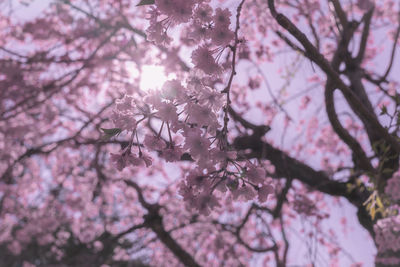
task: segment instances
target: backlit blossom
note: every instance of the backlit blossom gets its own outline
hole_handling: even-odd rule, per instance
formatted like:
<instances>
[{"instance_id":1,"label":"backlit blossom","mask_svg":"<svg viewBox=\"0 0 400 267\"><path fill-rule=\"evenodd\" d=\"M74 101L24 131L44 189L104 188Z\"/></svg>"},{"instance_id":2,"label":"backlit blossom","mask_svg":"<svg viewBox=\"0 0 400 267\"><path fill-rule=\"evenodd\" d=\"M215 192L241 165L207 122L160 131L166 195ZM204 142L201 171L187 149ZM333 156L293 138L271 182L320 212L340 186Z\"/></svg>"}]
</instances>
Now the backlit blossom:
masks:
<instances>
[{"instance_id":1,"label":"backlit blossom","mask_svg":"<svg viewBox=\"0 0 400 267\"><path fill-rule=\"evenodd\" d=\"M171 81L166 81L163 86L161 92L163 98L170 100L179 100L183 101L187 100L187 97L185 93L185 89L178 80L169 80Z\"/></svg>"},{"instance_id":2,"label":"backlit blossom","mask_svg":"<svg viewBox=\"0 0 400 267\"><path fill-rule=\"evenodd\" d=\"M169 148L162 150L162 152L161 157L162 157L168 162L175 162L180 160L183 153L182 149L178 147L172 147L174 148Z\"/></svg>"},{"instance_id":3,"label":"backlit blossom","mask_svg":"<svg viewBox=\"0 0 400 267\"><path fill-rule=\"evenodd\" d=\"M221 67L217 64L213 56L211 51L206 47L208 46L202 45L204 46L199 46L197 49L192 52L192 56L191 56L193 64L195 65L195 67L201 70L205 73L209 75L216 74L218 75L221 71Z\"/></svg>"},{"instance_id":4,"label":"backlit blossom","mask_svg":"<svg viewBox=\"0 0 400 267\"><path fill-rule=\"evenodd\" d=\"M264 185L259 188L258 193L258 200L262 203L267 201L268 197L268 195L272 194L274 192L274 188L271 185L267 184L269 185Z\"/></svg>"},{"instance_id":5,"label":"backlit blossom","mask_svg":"<svg viewBox=\"0 0 400 267\"><path fill-rule=\"evenodd\" d=\"M232 195L234 199L242 199L246 201L254 199L256 197L257 193L253 187L249 185L239 185L238 189L232 191Z\"/></svg>"},{"instance_id":6,"label":"backlit blossom","mask_svg":"<svg viewBox=\"0 0 400 267\"><path fill-rule=\"evenodd\" d=\"M176 2L178 1L172 0L155 0L155 3L159 11L164 14L169 15L173 14L175 12L174 10L176 6Z\"/></svg>"},{"instance_id":7,"label":"backlit blossom","mask_svg":"<svg viewBox=\"0 0 400 267\"><path fill-rule=\"evenodd\" d=\"M215 14L213 17L214 24L220 26L224 26L228 27L230 24L230 19L231 13L228 9L224 9L218 8L215 10Z\"/></svg>"},{"instance_id":8,"label":"backlit blossom","mask_svg":"<svg viewBox=\"0 0 400 267\"><path fill-rule=\"evenodd\" d=\"M202 214L206 216L207 216L210 214L211 210L215 209L215 208L220 206L218 199L213 195L208 192L204 192L195 198L195 205L194 207Z\"/></svg>"},{"instance_id":9,"label":"backlit blossom","mask_svg":"<svg viewBox=\"0 0 400 267\"><path fill-rule=\"evenodd\" d=\"M190 0L155 0L155 3L159 11L163 14L167 15L173 23L181 23L186 22L191 18L194 2Z\"/></svg>"},{"instance_id":10,"label":"backlit blossom","mask_svg":"<svg viewBox=\"0 0 400 267\"><path fill-rule=\"evenodd\" d=\"M211 30L211 34L210 34L213 44L217 46L225 46L229 44L234 38L234 34L227 26L223 25L217 25Z\"/></svg>"},{"instance_id":11,"label":"backlit blossom","mask_svg":"<svg viewBox=\"0 0 400 267\"><path fill-rule=\"evenodd\" d=\"M113 162L117 170L121 171L126 167L130 165L135 166L141 166L146 165L147 167L151 165L152 164L151 157L148 156L143 154L139 157L133 154L126 152L119 154L112 153L110 154L110 158L111 162Z\"/></svg>"},{"instance_id":12,"label":"backlit blossom","mask_svg":"<svg viewBox=\"0 0 400 267\"><path fill-rule=\"evenodd\" d=\"M116 128L119 128L123 130L127 130L130 131L136 129L136 120L132 113L123 113L115 111L114 111L111 117L111 119L113 122Z\"/></svg>"},{"instance_id":13,"label":"backlit blossom","mask_svg":"<svg viewBox=\"0 0 400 267\"><path fill-rule=\"evenodd\" d=\"M163 121L168 122L176 122L178 119L176 106L171 103L162 102L158 107L157 106L158 110L157 114Z\"/></svg>"},{"instance_id":14,"label":"backlit blossom","mask_svg":"<svg viewBox=\"0 0 400 267\"><path fill-rule=\"evenodd\" d=\"M125 95L123 99L117 99L116 102L116 108L118 111L125 112L131 111L133 106L133 100L134 100L133 96Z\"/></svg>"},{"instance_id":15,"label":"backlit blossom","mask_svg":"<svg viewBox=\"0 0 400 267\"><path fill-rule=\"evenodd\" d=\"M206 138L195 132L189 132L185 140L185 146L184 144L185 149L189 150L189 151L192 156L197 158L202 156L207 157L207 155L208 149L210 145L210 141Z\"/></svg>"},{"instance_id":16,"label":"backlit blossom","mask_svg":"<svg viewBox=\"0 0 400 267\"><path fill-rule=\"evenodd\" d=\"M116 154L112 153L110 154L111 160L111 162L113 162L117 170L121 171L126 167L127 161L126 163L126 159L123 155L119 154Z\"/></svg>"},{"instance_id":17,"label":"backlit blossom","mask_svg":"<svg viewBox=\"0 0 400 267\"><path fill-rule=\"evenodd\" d=\"M147 36L147 40L153 42L154 42L157 44L167 45L168 44L172 41L172 38L169 37L161 22L157 22L155 23L150 25L148 29L146 30Z\"/></svg>"},{"instance_id":18,"label":"backlit blossom","mask_svg":"<svg viewBox=\"0 0 400 267\"><path fill-rule=\"evenodd\" d=\"M246 178L253 183L256 184L262 183L265 179L266 177L266 173L264 169L260 167L257 167L251 164L247 164Z\"/></svg>"},{"instance_id":19,"label":"backlit blossom","mask_svg":"<svg viewBox=\"0 0 400 267\"><path fill-rule=\"evenodd\" d=\"M151 135L146 135L144 141L144 145L148 148L152 150L161 150L165 148L165 142L159 137L158 137Z\"/></svg>"},{"instance_id":20,"label":"backlit blossom","mask_svg":"<svg viewBox=\"0 0 400 267\"><path fill-rule=\"evenodd\" d=\"M212 9L209 5L205 4L200 4L195 10L193 15L193 19L198 21L202 23L206 23L211 22L213 10Z\"/></svg>"},{"instance_id":21,"label":"backlit blossom","mask_svg":"<svg viewBox=\"0 0 400 267\"><path fill-rule=\"evenodd\" d=\"M204 26L200 24L195 23L189 26L189 31L188 36L191 40L192 39L197 42L208 39L210 36L210 30Z\"/></svg>"},{"instance_id":22,"label":"backlit blossom","mask_svg":"<svg viewBox=\"0 0 400 267\"><path fill-rule=\"evenodd\" d=\"M215 115L210 108L196 104L189 105L188 112L188 113L190 117L190 122L193 123L197 124L199 126L206 126L210 124L215 120L216 120Z\"/></svg>"}]
</instances>

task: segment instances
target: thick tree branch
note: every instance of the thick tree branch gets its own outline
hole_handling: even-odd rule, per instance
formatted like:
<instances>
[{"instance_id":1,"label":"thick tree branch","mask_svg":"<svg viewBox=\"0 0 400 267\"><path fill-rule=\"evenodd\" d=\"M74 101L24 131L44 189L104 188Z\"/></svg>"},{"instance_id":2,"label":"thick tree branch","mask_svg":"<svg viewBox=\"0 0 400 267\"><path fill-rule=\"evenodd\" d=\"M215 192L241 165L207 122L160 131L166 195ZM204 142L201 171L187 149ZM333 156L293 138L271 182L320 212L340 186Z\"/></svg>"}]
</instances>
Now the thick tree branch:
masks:
<instances>
[{"instance_id":1,"label":"thick tree branch","mask_svg":"<svg viewBox=\"0 0 400 267\"><path fill-rule=\"evenodd\" d=\"M143 207L147 209L148 213L144 217L144 225L152 230L157 236L164 245L169 248L174 255L186 266L193 267L201 267L190 254L178 244L172 236L165 229L163 225L163 219L159 212L160 206L156 204L151 204L146 201L143 195L142 190L138 184L130 180L123 180L127 185L134 188L137 192L139 201Z\"/></svg>"},{"instance_id":2,"label":"thick tree branch","mask_svg":"<svg viewBox=\"0 0 400 267\"><path fill-rule=\"evenodd\" d=\"M272 212L272 216L275 218L279 218L281 215L281 211L284 204L287 200L287 195L292 185L293 179L289 177L286 180L285 186L284 186L279 195L277 198L277 202L275 207L273 211Z\"/></svg>"},{"instance_id":3,"label":"thick tree branch","mask_svg":"<svg viewBox=\"0 0 400 267\"><path fill-rule=\"evenodd\" d=\"M236 225L218 222L220 221L214 219L213 224L218 225L225 231L226 231L232 234L237 240L240 244L244 246L247 250L258 253L263 253L271 251L277 251L278 247L275 241L273 239L273 244L274 245L263 248L258 247L254 247L250 245L241 237L240 233L243 228L250 218L254 210L260 210L257 205L253 204L247 211L240 224Z\"/></svg>"},{"instance_id":4,"label":"thick tree branch","mask_svg":"<svg viewBox=\"0 0 400 267\"><path fill-rule=\"evenodd\" d=\"M392 68L396 51L398 44L397 44L400 33L400 13L399 11L398 22L398 26L394 37L393 44L391 52L390 61L385 73L384 74L381 78L380 81L385 81L390 72Z\"/></svg>"},{"instance_id":5,"label":"thick tree branch","mask_svg":"<svg viewBox=\"0 0 400 267\"><path fill-rule=\"evenodd\" d=\"M330 122L332 127L337 135L341 138L344 143L346 143L353 152L355 156L358 160L359 164L360 165L356 167L361 167L362 169L371 173L375 173L375 169L374 169L364 151L361 146L356 139L352 136L350 134L341 124L336 113L334 103L334 89L331 84L328 78L325 89L325 99L326 111Z\"/></svg>"},{"instance_id":6,"label":"thick tree branch","mask_svg":"<svg viewBox=\"0 0 400 267\"><path fill-rule=\"evenodd\" d=\"M358 65L361 64L364 57L367 44L368 37L370 32L370 26L372 18L373 13L374 11L374 7L373 7L363 16L362 21L364 21L364 25L360 43L359 51L356 57L355 61Z\"/></svg>"},{"instance_id":7,"label":"thick tree branch","mask_svg":"<svg viewBox=\"0 0 400 267\"><path fill-rule=\"evenodd\" d=\"M400 152L400 143L392 136L388 132L379 122L374 114L369 111L360 100L356 94L344 83L337 72L332 67L322 54L318 52L318 51L308 39L287 17L282 14L277 12L274 4L274 0L268 0L268 5L272 15L276 21L301 43L307 52L307 56L317 64L326 74L332 81L333 86L341 90L344 95L351 105L358 107L359 114L361 114L361 119L368 120L370 125L398 152Z\"/></svg>"},{"instance_id":8,"label":"thick tree branch","mask_svg":"<svg viewBox=\"0 0 400 267\"><path fill-rule=\"evenodd\" d=\"M313 189L327 194L333 196L340 196L344 197L358 208L358 215L361 223L370 233L372 237L374 235L373 228L373 223L370 218L363 205L369 195L368 191L364 188L357 189L350 191L348 189L347 183L332 180L325 172L316 170L294 158L291 157L284 152L263 141L260 139L253 136L244 136L240 137L237 137L234 142L234 147L239 150L251 149L251 152L244 155L244 158L249 158L268 159L275 167L275 175L280 178L287 178L288 176L298 180Z\"/></svg>"},{"instance_id":9,"label":"thick tree branch","mask_svg":"<svg viewBox=\"0 0 400 267\"><path fill-rule=\"evenodd\" d=\"M346 14L343 9L339 1L337 0L330 0L333 5L335 12L343 28L345 28L347 25L347 18Z\"/></svg>"},{"instance_id":10,"label":"thick tree branch","mask_svg":"<svg viewBox=\"0 0 400 267\"><path fill-rule=\"evenodd\" d=\"M10 173L17 163L18 163L26 158L30 157L37 154L48 154L55 150L61 145L78 137L82 132L86 128L107 109L115 103L112 101L101 108L94 116L84 123L74 135L66 138L61 139L57 141L43 144L36 147L30 148L28 149L10 164L7 168L3 173L0 180L7 180L6 178ZM55 145L48 150L44 150L46 147L51 145Z\"/></svg>"}]
</instances>

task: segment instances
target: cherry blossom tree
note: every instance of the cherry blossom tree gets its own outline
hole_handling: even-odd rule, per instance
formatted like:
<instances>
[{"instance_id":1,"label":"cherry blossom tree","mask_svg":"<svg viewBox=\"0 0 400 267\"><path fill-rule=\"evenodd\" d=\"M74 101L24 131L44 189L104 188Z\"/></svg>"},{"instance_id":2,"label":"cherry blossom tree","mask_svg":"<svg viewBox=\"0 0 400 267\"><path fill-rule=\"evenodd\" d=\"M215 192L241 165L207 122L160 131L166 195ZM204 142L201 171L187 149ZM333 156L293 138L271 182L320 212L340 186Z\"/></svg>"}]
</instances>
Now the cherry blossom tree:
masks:
<instances>
[{"instance_id":1,"label":"cherry blossom tree","mask_svg":"<svg viewBox=\"0 0 400 267\"><path fill-rule=\"evenodd\" d=\"M358 221L350 224L365 230L376 247L375 264L379 266L400 266L400 181L399 160L400 96L396 50L399 45L400 23L400 5L395 0L219 0L143 0L139 1L117 0L49 0L40 15L28 16L37 1L3 1L0 5L0 144L0 262L5 266L286 266L292 264L309 264L313 266L364 266L347 251L336 235L344 230L339 226L327 230L324 225L333 207L353 207ZM309 257L304 261L291 256L304 243ZM329 259L322 262L316 249L325 251ZM164 72L156 74L154 65ZM340 221L346 227L346 217Z\"/></svg>"}]
</instances>

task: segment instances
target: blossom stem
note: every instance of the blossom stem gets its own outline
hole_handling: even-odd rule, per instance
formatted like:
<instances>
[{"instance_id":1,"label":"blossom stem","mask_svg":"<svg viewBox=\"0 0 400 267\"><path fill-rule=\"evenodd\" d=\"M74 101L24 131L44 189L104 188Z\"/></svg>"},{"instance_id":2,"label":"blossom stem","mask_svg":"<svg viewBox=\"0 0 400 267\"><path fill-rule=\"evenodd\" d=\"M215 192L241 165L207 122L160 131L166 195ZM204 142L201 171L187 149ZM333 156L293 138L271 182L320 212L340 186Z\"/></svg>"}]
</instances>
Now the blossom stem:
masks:
<instances>
[{"instance_id":1,"label":"blossom stem","mask_svg":"<svg viewBox=\"0 0 400 267\"><path fill-rule=\"evenodd\" d=\"M231 102L230 97L230 90L232 83L234 75L236 75L236 58L237 46L239 43L238 32L240 28L240 16L241 10L245 0L242 0L239 5L237 9L236 20L236 26L234 34L235 38L234 42L234 46L232 48L232 54L233 52L232 61L232 68L228 83L226 87L222 92L222 93L226 93L227 102L225 107L224 110L225 114L224 115L224 125L222 133L223 134L224 142L223 147L225 151L227 149L228 139L227 141L228 123L229 119L228 112Z\"/></svg>"},{"instance_id":2,"label":"blossom stem","mask_svg":"<svg viewBox=\"0 0 400 267\"><path fill-rule=\"evenodd\" d=\"M167 126L169 138L169 140L171 148L173 147L172 142L172 138L170 130L169 124L167 121Z\"/></svg>"},{"instance_id":3,"label":"blossom stem","mask_svg":"<svg viewBox=\"0 0 400 267\"><path fill-rule=\"evenodd\" d=\"M164 120L161 125L160 129L157 135L157 138L159 138L161 134L164 124Z\"/></svg>"}]
</instances>

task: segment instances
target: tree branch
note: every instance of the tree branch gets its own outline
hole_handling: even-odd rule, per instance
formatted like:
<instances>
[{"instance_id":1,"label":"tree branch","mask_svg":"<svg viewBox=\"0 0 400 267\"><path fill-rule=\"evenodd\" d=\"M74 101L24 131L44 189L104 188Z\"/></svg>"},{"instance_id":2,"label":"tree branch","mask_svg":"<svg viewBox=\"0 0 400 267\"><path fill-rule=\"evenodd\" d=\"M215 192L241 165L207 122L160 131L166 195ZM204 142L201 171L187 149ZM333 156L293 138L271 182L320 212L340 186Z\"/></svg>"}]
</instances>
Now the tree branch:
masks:
<instances>
[{"instance_id":1,"label":"tree branch","mask_svg":"<svg viewBox=\"0 0 400 267\"><path fill-rule=\"evenodd\" d=\"M342 8L342 7L339 1L337 0L330 0L333 5L335 12L343 28L344 28L347 26L347 22L348 23L346 14Z\"/></svg>"},{"instance_id":2,"label":"tree branch","mask_svg":"<svg viewBox=\"0 0 400 267\"><path fill-rule=\"evenodd\" d=\"M374 169L364 151L361 146L355 138L348 133L348 132L341 124L336 113L334 103L334 89L329 79L328 80L325 89L325 99L326 111L330 122L332 127L337 135L341 138L343 142L347 144L350 149L351 149L358 160L356 160L360 163L359 167L362 167L362 169L371 173L375 173L375 169Z\"/></svg>"},{"instance_id":3,"label":"tree branch","mask_svg":"<svg viewBox=\"0 0 400 267\"><path fill-rule=\"evenodd\" d=\"M156 204L151 204L146 201L143 194L142 190L138 184L130 180L125 179L124 182L129 186L134 188L137 192L139 201L143 207L147 209L148 213L144 217L144 225L152 230L157 236L164 245L169 248L174 255L186 266L193 267L200 267L200 266L191 255L178 244L165 229L163 225L163 219L159 212L160 206Z\"/></svg>"},{"instance_id":4,"label":"tree branch","mask_svg":"<svg viewBox=\"0 0 400 267\"><path fill-rule=\"evenodd\" d=\"M274 0L268 0L268 5L272 15L278 23L297 39L303 46L307 52L307 56L317 64L326 74L332 81L333 86L341 90L346 98L352 105L357 106L359 112L358 116L362 115L362 119L368 120L370 125L385 139L389 142L392 147L396 149L397 152L400 152L400 143L392 136L388 132L379 122L374 114L371 114L369 110L365 107L358 97L342 80L337 72L332 67L322 54L318 52L318 51L303 33L284 15L276 11L274 3Z\"/></svg>"},{"instance_id":5,"label":"tree branch","mask_svg":"<svg viewBox=\"0 0 400 267\"><path fill-rule=\"evenodd\" d=\"M361 38L359 51L356 57L355 61L358 65L361 64L364 57L367 44L367 42L370 30L370 26L372 17L374 11L374 7L373 7L363 16L362 21L364 21L364 25L362 34Z\"/></svg>"},{"instance_id":6,"label":"tree branch","mask_svg":"<svg viewBox=\"0 0 400 267\"><path fill-rule=\"evenodd\" d=\"M400 11L399 14L399 21L396 33L395 34L394 40L391 52L390 61L386 71L382 77L381 77L380 81L385 81L390 72L392 68L395 54L397 46L397 42L400 34Z\"/></svg>"},{"instance_id":7,"label":"tree branch","mask_svg":"<svg viewBox=\"0 0 400 267\"><path fill-rule=\"evenodd\" d=\"M298 180L312 189L325 193L332 196L341 196L345 198L358 208L358 215L361 224L370 232L371 236L374 236L373 223L370 217L364 208L363 204L369 196L368 191L362 186L351 191L348 190L347 183L332 180L325 172L316 170L294 158L291 157L284 152L261 140L252 136L243 136L241 137L237 137L234 141L234 147L239 150L251 149L252 151L244 155L243 159L255 158L262 159L268 159L275 167L275 174L277 178L285 178L290 177Z\"/></svg>"}]
</instances>

